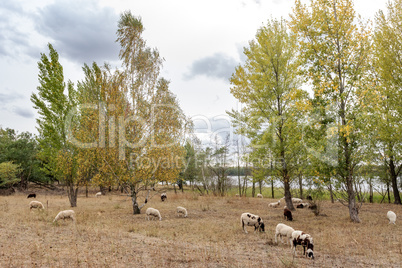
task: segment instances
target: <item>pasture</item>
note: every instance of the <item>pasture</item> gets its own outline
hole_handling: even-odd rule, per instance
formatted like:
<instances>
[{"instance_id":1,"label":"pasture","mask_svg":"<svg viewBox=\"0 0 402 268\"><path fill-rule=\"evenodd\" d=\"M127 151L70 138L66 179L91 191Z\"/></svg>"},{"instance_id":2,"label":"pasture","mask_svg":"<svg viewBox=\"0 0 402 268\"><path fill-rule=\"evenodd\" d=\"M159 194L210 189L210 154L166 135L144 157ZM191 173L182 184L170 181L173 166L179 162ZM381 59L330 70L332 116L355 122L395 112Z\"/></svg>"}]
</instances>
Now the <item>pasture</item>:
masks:
<instances>
[{"instance_id":1,"label":"pasture","mask_svg":"<svg viewBox=\"0 0 402 268\"><path fill-rule=\"evenodd\" d=\"M297 209L293 214L294 222L283 221L283 205L278 208L268 208L268 203L278 201L273 199L201 196L191 192L181 193L167 192L168 198L164 203L156 196L147 203L140 215L132 215L131 199L117 193L95 198L94 193L87 198L80 194L78 201L78 207L74 208L77 221L76 226L69 220L52 223L59 210L70 209L67 195L37 194L36 200L41 201L46 207L45 211L34 210L30 211L28 205L32 199L27 199L25 194L19 193L12 196L0 196L0 267L373 267L402 267L402 206L387 204L364 204L360 212L361 224L350 223L347 208L338 203L332 204L328 201L322 202L322 212L328 216L314 216L309 209ZM284 223L313 236L315 260L308 259L301 255L303 249L298 245L298 256L293 257L289 245L282 244L276 245L274 241L275 228L278 223ZM250 212L263 217L266 233L253 233L254 227L248 227L248 235L241 230L240 215L244 212ZM161 212L162 221L145 221L145 209L152 206ZM393 210L398 216L396 225L389 225L386 216L387 210ZM176 206L186 207L189 214L188 218L176 217Z\"/></svg>"}]
</instances>

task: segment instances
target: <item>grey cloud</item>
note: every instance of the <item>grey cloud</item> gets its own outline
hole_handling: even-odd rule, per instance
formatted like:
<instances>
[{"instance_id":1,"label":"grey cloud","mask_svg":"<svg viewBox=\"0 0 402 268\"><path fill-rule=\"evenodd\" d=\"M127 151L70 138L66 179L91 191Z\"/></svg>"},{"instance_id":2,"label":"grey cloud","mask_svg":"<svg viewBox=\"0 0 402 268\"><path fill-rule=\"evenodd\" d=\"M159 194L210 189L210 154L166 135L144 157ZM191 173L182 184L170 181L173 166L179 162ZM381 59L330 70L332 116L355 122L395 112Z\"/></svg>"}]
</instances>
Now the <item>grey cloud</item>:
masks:
<instances>
[{"instance_id":1,"label":"grey cloud","mask_svg":"<svg viewBox=\"0 0 402 268\"><path fill-rule=\"evenodd\" d=\"M21 99L23 98L23 96L19 94L11 94L1 93L0 91L0 105L4 107L4 105L8 104Z\"/></svg>"},{"instance_id":2,"label":"grey cloud","mask_svg":"<svg viewBox=\"0 0 402 268\"><path fill-rule=\"evenodd\" d=\"M56 1L40 10L36 16L35 14L36 28L40 34L47 36L54 40L53 44L59 54L79 63L90 63L94 61L100 62L109 61L113 61L118 59L119 45L115 43L116 37L117 25L119 17L111 7L101 7L94 1L64 1Z\"/></svg>"},{"instance_id":3,"label":"grey cloud","mask_svg":"<svg viewBox=\"0 0 402 268\"><path fill-rule=\"evenodd\" d=\"M34 114L31 109L27 108L18 107L14 107L13 112L18 115L25 118L34 118Z\"/></svg>"},{"instance_id":4,"label":"grey cloud","mask_svg":"<svg viewBox=\"0 0 402 268\"><path fill-rule=\"evenodd\" d=\"M188 74L186 74L184 78L188 80L193 78L199 75L204 75L210 77L221 79L228 81L234 71L235 67L237 64L236 60L229 56L222 53L215 53L214 55L197 60L193 62L191 66Z\"/></svg>"}]
</instances>

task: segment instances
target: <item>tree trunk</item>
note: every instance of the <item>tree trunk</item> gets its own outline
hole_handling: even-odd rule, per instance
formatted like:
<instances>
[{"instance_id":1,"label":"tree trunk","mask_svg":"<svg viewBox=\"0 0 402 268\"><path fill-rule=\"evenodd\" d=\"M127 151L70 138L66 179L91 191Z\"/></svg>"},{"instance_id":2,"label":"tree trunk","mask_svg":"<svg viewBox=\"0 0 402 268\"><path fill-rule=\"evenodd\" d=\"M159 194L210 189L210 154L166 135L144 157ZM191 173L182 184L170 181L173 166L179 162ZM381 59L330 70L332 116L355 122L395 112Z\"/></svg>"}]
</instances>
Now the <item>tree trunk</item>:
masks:
<instances>
[{"instance_id":1,"label":"tree trunk","mask_svg":"<svg viewBox=\"0 0 402 268\"><path fill-rule=\"evenodd\" d=\"M262 180L260 180L259 183L259 193L262 194Z\"/></svg>"},{"instance_id":2,"label":"tree trunk","mask_svg":"<svg viewBox=\"0 0 402 268\"><path fill-rule=\"evenodd\" d=\"M391 203L390 190L390 185L388 180L387 183L387 189L388 203Z\"/></svg>"},{"instance_id":3,"label":"tree trunk","mask_svg":"<svg viewBox=\"0 0 402 268\"><path fill-rule=\"evenodd\" d=\"M398 174L396 172L393 156L391 156L389 164L390 173L391 177L391 181L394 197L394 203L397 204L401 204L401 200L398 188L397 182L397 178Z\"/></svg>"},{"instance_id":4,"label":"tree trunk","mask_svg":"<svg viewBox=\"0 0 402 268\"><path fill-rule=\"evenodd\" d=\"M67 192L71 207L77 207L77 198L78 192L78 188L77 186L74 190L74 185L69 185L67 188Z\"/></svg>"},{"instance_id":5,"label":"tree trunk","mask_svg":"<svg viewBox=\"0 0 402 268\"><path fill-rule=\"evenodd\" d=\"M255 197L255 183L253 179L252 186L252 197Z\"/></svg>"},{"instance_id":6,"label":"tree trunk","mask_svg":"<svg viewBox=\"0 0 402 268\"><path fill-rule=\"evenodd\" d=\"M329 185L328 187L330 194L331 203L334 203L334 198L332 184L331 180L329 178Z\"/></svg>"},{"instance_id":7,"label":"tree trunk","mask_svg":"<svg viewBox=\"0 0 402 268\"><path fill-rule=\"evenodd\" d=\"M351 175L349 175L349 176L347 179L347 187L348 201L348 205L350 217L351 220L356 223L360 223L361 222L358 215L359 213L356 202L355 196L355 192L353 186Z\"/></svg>"},{"instance_id":8,"label":"tree trunk","mask_svg":"<svg viewBox=\"0 0 402 268\"><path fill-rule=\"evenodd\" d=\"M290 190L290 185L289 178L287 177L284 178L284 183L285 199L286 205L288 209L294 211L295 209L293 205L292 198Z\"/></svg>"},{"instance_id":9,"label":"tree trunk","mask_svg":"<svg viewBox=\"0 0 402 268\"><path fill-rule=\"evenodd\" d=\"M373 203L373 191L372 178L370 178L369 181L369 202L372 203Z\"/></svg>"},{"instance_id":10,"label":"tree trunk","mask_svg":"<svg viewBox=\"0 0 402 268\"><path fill-rule=\"evenodd\" d=\"M271 193L273 200L274 198L274 182L272 176L271 178Z\"/></svg>"},{"instance_id":11,"label":"tree trunk","mask_svg":"<svg viewBox=\"0 0 402 268\"><path fill-rule=\"evenodd\" d=\"M139 214L141 213L137 200L137 193L132 188L132 192L131 196L132 200L133 212L134 215Z\"/></svg>"},{"instance_id":12,"label":"tree trunk","mask_svg":"<svg viewBox=\"0 0 402 268\"><path fill-rule=\"evenodd\" d=\"M299 186L300 194L300 198L303 199L303 187L302 176L303 175L299 174Z\"/></svg>"},{"instance_id":13,"label":"tree trunk","mask_svg":"<svg viewBox=\"0 0 402 268\"><path fill-rule=\"evenodd\" d=\"M86 198L88 198L88 194L89 190L88 189L88 184L87 186L86 184L85 189Z\"/></svg>"}]
</instances>

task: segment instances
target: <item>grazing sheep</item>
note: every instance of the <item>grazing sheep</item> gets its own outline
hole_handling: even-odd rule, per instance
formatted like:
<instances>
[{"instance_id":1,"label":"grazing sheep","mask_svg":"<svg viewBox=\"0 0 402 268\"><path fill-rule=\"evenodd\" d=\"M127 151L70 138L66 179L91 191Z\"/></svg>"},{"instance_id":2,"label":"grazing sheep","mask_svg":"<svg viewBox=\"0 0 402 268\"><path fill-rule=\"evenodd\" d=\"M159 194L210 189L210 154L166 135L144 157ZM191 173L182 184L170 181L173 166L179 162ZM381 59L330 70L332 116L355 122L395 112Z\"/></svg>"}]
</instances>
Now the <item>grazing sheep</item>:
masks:
<instances>
[{"instance_id":1,"label":"grazing sheep","mask_svg":"<svg viewBox=\"0 0 402 268\"><path fill-rule=\"evenodd\" d=\"M287 221L292 221L293 219L291 211L285 206L284 211L284 219L289 220Z\"/></svg>"},{"instance_id":2,"label":"grazing sheep","mask_svg":"<svg viewBox=\"0 0 402 268\"><path fill-rule=\"evenodd\" d=\"M162 202L166 200L167 198L167 197L166 193L162 193L161 196L161 200Z\"/></svg>"},{"instance_id":3,"label":"grazing sheep","mask_svg":"<svg viewBox=\"0 0 402 268\"><path fill-rule=\"evenodd\" d=\"M258 195L257 193L257 198L263 198L263 195L259 193Z\"/></svg>"},{"instance_id":4,"label":"grazing sheep","mask_svg":"<svg viewBox=\"0 0 402 268\"><path fill-rule=\"evenodd\" d=\"M95 197L101 197L102 196L102 192L97 192L95 195Z\"/></svg>"},{"instance_id":5,"label":"grazing sheep","mask_svg":"<svg viewBox=\"0 0 402 268\"><path fill-rule=\"evenodd\" d=\"M387 213L387 217L389 220L389 224L392 224L390 223L396 224L396 214L392 211L388 211Z\"/></svg>"},{"instance_id":6,"label":"grazing sheep","mask_svg":"<svg viewBox=\"0 0 402 268\"><path fill-rule=\"evenodd\" d=\"M309 203L302 203L300 204L299 204L295 207L300 208L308 208L310 206Z\"/></svg>"},{"instance_id":7,"label":"grazing sheep","mask_svg":"<svg viewBox=\"0 0 402 268\"><path fill-rule=\"evenodd\" d=\"M254 226L255 228L254 232L256 232L257 228L260 232L265 232L265 224L264 224L262 219L258 215L254 215L250 213L243 213L241 216L241 224L243 229L245 233L248 233L245 227L246 226Z\"/></svg>"},{"instance_id":8,"label":"grazing sheep","mask_svg":"<svg viewBox=\"0 0 402 268\"><path fill-rule=\"evenodd\" d=\"M147 208L146 213L147 220L150 220L150 216L154 216L152 217L154 218L158 217L161 222L162 218L160 213L157 209L151 208Z\"/></svg>"},{"instance_id":9,"label":"grazing sheep","mask_svg":"<svg viewBox=\"0 0 402 268\"><path fill-rule=\"evenodd\" d=\"M307 199L307 200L312 201L313 200L310 194L309 196L308 194Z\"/></svg>"},{"instance_id":10,"label":"grazing sheep","mask_svg":"<svg viewBox=\"0 0 402 268\"><path fill-rule=\"evenodd\" d=\"M301 231L294 231L292 234L292 242L291 246L293 251L293 253L296 257L296 246L298 245L302 245L303 247L303 255L305 255L310 258L314 259L314 255L313 250L314 248L313 239L310 235L305 233ZM306 250L307 247L307 252Z\"/></svg>"},{"instance_id":11,"label":"grazing sheep","mask_svg":"<svg viewBox=\"0 0 402 268\"><path fill-rule=\"evenodd\" d=\"M237 197L240 197L240 195L238 194L234 195Z\"/></svg>"},{"instance_id":12,"label":"grazing sheep","mask_svg":"<svg viewBox=\"0 0 402 268\"><path fill-rule=\"evenodd\" d=\"M75 216L75 212L72 210L63 210L65 211L60 211L55 218L53 222L56 222L60 220L61 219L65 220L66 219L70 219L75 223L76 221Z\"/></svg>"},{"instance_id":13,"label":"grazing sheep","mask_svg":"<svg viewBox=\"0 0 402 268\"><path fill-rule=\"evenodd\" d=\"M280 200L276 201L278 202L271 203L267 206L270 207L271 207L275 208L279 206L280 204Z\"/></svg>"},{"instance_id":14,"label":"grazing sheep","mask_svg":"<svg viewBox=\"0 0 402 268\"><path fill-rule=\"evenodd\" d=\"M183 214L185 218L186 216L187 218L188 213L187 215L187 211L186 208L179 206L178 205L177 210L178 215Z\"/></svg>"},{"instance_id":15,"label":"grazing sheep","mask_svg":"<svg viewBox=\"0 0 402 268\"><path fill-rule=\"evenodd\" d=\"M275 241L277 244L277 238L279 235L282 243L283 243L282 237L287 237L285 238L289 239L289 243L291 246L292 242L292 234L295 230L291 227L281 223L280 223L276 226Z\"/></svg>"},{"instance_id":16,"label":"grazing sheep","mask_svg":"<svg viewBox=\"0 0 402 268\"><path fill-rule=\"evenodd\" d=\"M28 194L27 198L36 198L36 194L35 193L32 193Z\"/></svg>"},{"instance_id":17,"label":"grazing sheep","mask_svg":"<svg viewBox=\"0 0 402 268\"><path fill-rule=\"evenodd\" d=\"M32 201L29 203L29 207L31 211L33 209L31 208L45 209L44 205L40 202L38 201Z\"/></svg>"},{"instance_id":18,"label":"grazing sheep","mask_svg":"<svg viewBox=\"0 0 402 268\"><path fill-rule=\"evenodd\" d=\"M298 198L292 198L292 202L295 203L301 203L304 201L302 199Z\"/></svg>"}]
</instances>

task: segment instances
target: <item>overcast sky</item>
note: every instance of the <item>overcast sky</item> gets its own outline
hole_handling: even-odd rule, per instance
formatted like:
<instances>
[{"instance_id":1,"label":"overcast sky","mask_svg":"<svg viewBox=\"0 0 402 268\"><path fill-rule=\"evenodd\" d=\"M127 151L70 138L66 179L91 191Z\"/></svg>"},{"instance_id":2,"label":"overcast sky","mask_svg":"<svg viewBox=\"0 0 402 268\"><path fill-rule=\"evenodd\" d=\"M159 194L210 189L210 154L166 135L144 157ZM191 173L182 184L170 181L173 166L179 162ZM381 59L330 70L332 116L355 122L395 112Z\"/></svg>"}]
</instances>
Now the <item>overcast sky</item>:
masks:
<instances>
[{"instance_id":1,"label":"overcast sky","mask_svg":"<svg viewBox=\"0 0 402 268\"><path fill-rule=\"evenodd\" d=\"M201 1L177 0L121 0L105 1L92 0L86 1L63 0L59 1L43 0L6 0L0 2L0 127L37 133L35 119L37 115L30 101L31 94L36 91L38 84L38 63L41 53L48 54L47 43L51 43L59 54L66 80L76 81L84 78L81 69L84 63L90 64L94 61L100 64L107 62L119 68L118 57L119 46L115 43L118 18L121 11L130 10L136 16L140 16L145 28L144 37L150 47L157 48L165 61L161 75L171 81L170 89L177 97L184 112L193 119L206 135L210 124L215 128L231 128L225 111L238 108L238 102L231 96L229 79L235 68L243 59L243 47L254 38L256 31L271 18L288 17L295 0L205 0ZM365 18L372 18L379 9L385 9L386 0L359 0L355 2L355 10Z\"/></svg>"}]
</instances>

